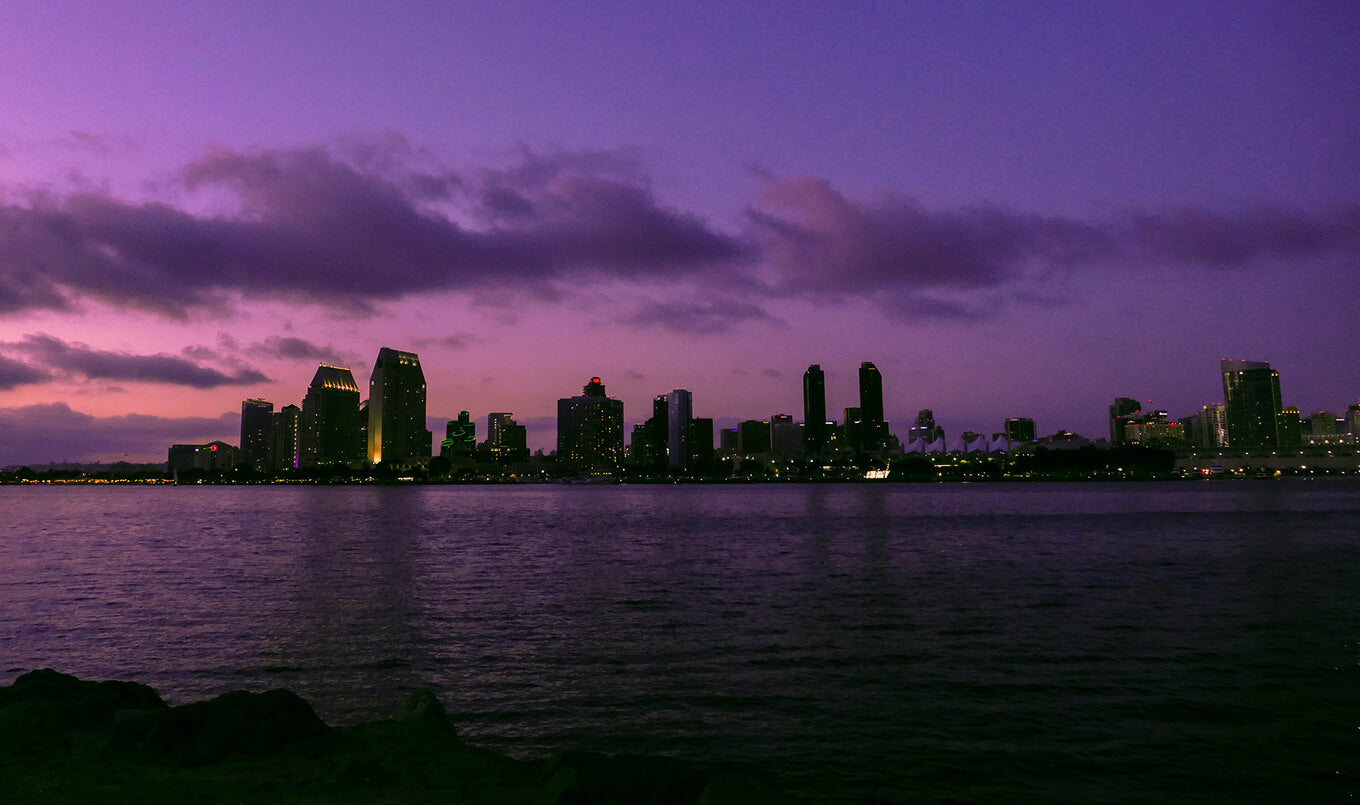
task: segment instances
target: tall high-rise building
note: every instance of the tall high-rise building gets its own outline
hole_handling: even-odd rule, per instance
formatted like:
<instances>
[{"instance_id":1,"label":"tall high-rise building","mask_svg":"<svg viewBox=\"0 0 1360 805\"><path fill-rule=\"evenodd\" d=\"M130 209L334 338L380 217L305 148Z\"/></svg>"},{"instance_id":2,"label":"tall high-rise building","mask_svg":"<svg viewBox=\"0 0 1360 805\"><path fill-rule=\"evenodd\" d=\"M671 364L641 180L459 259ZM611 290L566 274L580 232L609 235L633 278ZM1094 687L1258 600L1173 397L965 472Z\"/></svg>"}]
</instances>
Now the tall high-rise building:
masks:
<instances>
[{"instance_id":1,"label":"tall high-rise building","mask_svg":"<svg viewBox=\"0 0 1360 805\"><path fill-rule=\"evenodd\" d=\"M617 472L623 461L623 401L607 397L605 387L599 377L592 377L580 396L559 399L557 413L557 457L559 465L567 472L594 475L604 475Z\"/></svg>"},{"instance_id":2,"label":"tall high-rise building","mask_svg":"<svg viewBox=\"0 0 1360 805\"><path fill-rule=\"evenodd\" d=\"M684 469L690 465L690 457L688 451L689 432L692 415L692 393L684 389L674 389L667 397L667 420L668 436L667 445L669 466L674 469Z\"/></svg>"},{"instance_id":3,"label":"tall high-rise building","mask_svg":"<svg viewBox=\"0 0 1360 805\"><path fill-rule=\"evenodd\" d=\"M1017 417L1005 419L1003 428L1004 438L1013 443L1022 443L1033 442L1036 437L1036 426L1033 419Z\"/></svg>"},{"instance_id":4,"label":"tall high-rise building","mask_svg":"<svg viewBox=\"0 0 1360 805\"><path fill-rule=\"evenodd\" d=\"M476 433L475 422L470 419L469 411L461 411L457 419L448 421L446 425L446 437L441 443L440 455L446 457L471 457L475 455L476 449Z\"/></svg>"},{"instance_id":5,"label":"tall high-rise building","mask_svg":"<svg viewBox=\"0 0 1360 805\"><path fill-rule=\"evenodd\" d=\"M488 436L485 443L493 461L503 463L527 460L529 455L527 444L527 431L525 427L514 420L511 413L503 412L493 412L488 415Z\"/></svg>"},{"instance_id":6,"label":"tall high-rise building","mask_svg":"<svg viewBox=\"0 0 1360 805\"><path fill-rule=\"evenodd\" d=\"M423 462L431 457L432 434L426 426L426 382L418 355L382 346L378 354L371 377L367 425L367 459L374 464L400 465Z\"/></svg>"},{"instance_id":7,"label":"tall high-rise building","mask_svg":"<svg viewBox=\"0 0 1360 805\"><path fill-rule=\"evenodd\" d=\"M266 469L269 463L270 443L270 435L272 431L273 402L253 398L243 401L241 409L241 424L240 449L243 462L254 469Z\"/></svg>"},{"instance_id":8,"label":"tall high-rise building","mask_svg":"<svg viewBox=\"0 0 1360 805\"><path fill-rule=\"evenodd\" d=\"M297 468L299 464L299 448L301 409L296 405L288 404L272 415L270 446L268 462L268 468L274 472Z\"/></svg>"},{"instance_id":9,"label":"tall high-rise building","mask_svg":"<svg viewBox=\"0 0 1360 805\"><path fill-rule=\"evenodd\" d=\"M714 459L714 424L712 418L705 418L693 417L690 422L687 437L687 449L689 453L690 469L707 472L712 466Z\"/></svg>"},{"instance_id":10,"label":"tall high-rise building","mask_svg":"<svg viewBox=\"0 0 1360 805\"><path fill-rule=\"evenodd\" d=\"M771 421L755 420L746 420L738 424L738 453L743 456L753 456L767 453L771 451Z\"/></svg>"},{"instance_id":11,"label":"tall high-rise building","mask_svg":"<svg viewBox=\"0 0 1360 805\"><path fill-rule=\"evenodd\" d=\"M795 423L791 415L783 414L775 414L770 417L770 442L771 452L780 458L785 459L795 457L802 454L804 446L803 430L805 426L800 426Z\"/></svg>"},{"instance_id":12,"label":"tall high-rise building","mask_svg":"<svg viewBox=\"0 0 1360 805\"><path fill-rule=\"evenodd\" d=\"M860 448L867 452L873 452L881 449L887 444L888 426L884 418L882 379L880 372L872 362L861 362L859 370L859 394L860 398L859 413L861 425L859 433L862 441Z\"/></svg>"},{"instance_id":13,"label":"tall high-rise building","mask_svg":"<svg viewBox=\"0 0 1360 805\"><path fill-rule=\"evenodd\" d=\"M1360 403L1349 405L1347 411L1347 420L1349 432L1356 437L1356 441L1360 443Z\"/></svg>"},{"instance_id":14,"label":"tall high-rise building","mask_svg":"<svg viewBox=\"0 0 1360 805\"><path fill-rule=\"evenodd\" d=\"M1301 422L1299 409L1295 407L1285 407L1280 412L1277 418L1277 438L1276 445L1284 447L1299 447L1303 443Z\"/></svg>"},{"instance_id":15,"label":"tall high-rise building","mask_svg":"<svg viewBox=\"0 0 1360 805\"><path fill-rule=\"evenodd\" d=\"M1282 410L1278 371L1271 369L1268 362L1223 359L1221 365L1229 447L1274 446L1280 444L1279 419Z\"/></svg>"},{"instance_id":16,"label":"tall high-rise building","mask_svg":"<svg viewBox=\"0 0 1360 805\"><path fill-rule=\"evenodd\" d=\"M819 364L811 364L803 375L804 427L803 433L806 453L816 456L826 447L828 440L828 431L826 415L825 386L824 374Z\"/></svg>"},{"instance_id":17,"label":"tall high-rise building","mask_svg":"<svg viewBox=\"0 0 1360 805\"><path fill-rule=\"evenodd\" d=\"M321 364L314 376L303 402L300 427L300 464L306 466L322 464L341 464L361 461L363 452L360 437L360 392L350 369Z\"/></svg>"},{"instance_id":18,"label":"tall high-rise building","mask_svg":"<svg viewBox=\"0 0 1360 805\"><path fill-rule=\"evenodd\" d=\"M1141 412L1141 405L1138 400L1124 397L1117 397L1108 408L1110 435L1110 442L1115 445L1125 444L1125 426L1132 416Z\"/></svg>"}]
</instances>

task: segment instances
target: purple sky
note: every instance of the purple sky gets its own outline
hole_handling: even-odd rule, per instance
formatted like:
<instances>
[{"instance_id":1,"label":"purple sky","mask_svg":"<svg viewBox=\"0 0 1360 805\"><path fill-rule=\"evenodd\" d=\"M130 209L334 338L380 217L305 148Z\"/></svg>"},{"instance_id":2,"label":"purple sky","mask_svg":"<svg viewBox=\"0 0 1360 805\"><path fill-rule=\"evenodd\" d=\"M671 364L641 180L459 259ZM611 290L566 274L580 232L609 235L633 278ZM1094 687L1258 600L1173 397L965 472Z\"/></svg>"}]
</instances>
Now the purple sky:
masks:
<instances>
[{"instance_id":1,"label":"purple sky","mask_svg":"<svg viewBox=\"0 0 1360 805\"><path fill-rule=\"evenodd\" d=\"M695 414L725 421L801 412L801 372L814 361L827 371L829 412L854 404L857 365L871 359L883 371L886 412L899 433L925 407L950 431L998 431L1005 416L1033 416L1040 430L1102 435L1110 399L1130 395L1181 417L1221 398L1220 357L1272 361L1287 405L1340 412L1360 398L1360 47L1360 3L1214 3L283 3L45 3L0 4L0 465L66 460L162 460L171 441L236 440L242 398L299 403L318 361L350 365L362 386L381 345L420 353L428 381L431 418L488 412L511 411L530 427L531 447L552 447L554 404L599 374L632 422L649 414L651 396L682 386L694 391Z\"/></svg>"}]
</instances>

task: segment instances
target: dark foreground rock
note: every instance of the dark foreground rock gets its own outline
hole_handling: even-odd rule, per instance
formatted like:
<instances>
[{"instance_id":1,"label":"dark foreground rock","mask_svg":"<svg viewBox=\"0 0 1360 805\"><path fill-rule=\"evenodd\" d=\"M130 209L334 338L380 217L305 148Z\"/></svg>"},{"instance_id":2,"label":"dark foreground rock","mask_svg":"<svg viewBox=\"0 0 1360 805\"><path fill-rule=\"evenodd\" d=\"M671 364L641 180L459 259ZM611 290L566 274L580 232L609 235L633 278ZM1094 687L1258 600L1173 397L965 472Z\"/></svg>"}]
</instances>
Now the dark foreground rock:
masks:
<instances>
[{"instance_id":1,"label":"dark foreground rock","mask_svg":"<svg viewBox=\"0 0 1360 805\"><path fill-rule=\"evenodd\" d=\"M765 775L734 765L710 767L659 757L569 752L546 761L517 761L463 743L438 699L424 690L409 696L390 720L345 727L326 726L305 700L284 689L257 693L236 691L205 701L170 708L151 687L129 682L90 682L47 669L25 674L0 691L0 803L175 802L222 803L540 803L550 805L581 803L784 803L786 799Z\"/></svg>"}]
</instances>

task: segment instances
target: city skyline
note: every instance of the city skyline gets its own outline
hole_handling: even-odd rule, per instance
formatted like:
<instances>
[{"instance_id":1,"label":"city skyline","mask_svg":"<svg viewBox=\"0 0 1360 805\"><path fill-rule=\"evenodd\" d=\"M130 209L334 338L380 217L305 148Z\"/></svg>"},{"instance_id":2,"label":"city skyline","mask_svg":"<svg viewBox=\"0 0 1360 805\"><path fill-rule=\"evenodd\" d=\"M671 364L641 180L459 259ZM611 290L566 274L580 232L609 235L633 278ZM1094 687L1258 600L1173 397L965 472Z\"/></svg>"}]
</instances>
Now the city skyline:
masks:
<instances>
[{"instance_id":1,"label":"city skyline","mask_svg":"<svg viewBox=\"0 0 1360 805\"><path fill-rule=\"evenodd\" d=\"M297 406L319 363L365 368L380 343L421 355L430 429L438 436L458 413L512 412L534 450L554 448L555 403L597 375L624 405L624 438L672 388L693 391L693 415L722 427L805 411L803 372L822 366L828 419L859 405L857 366L868 359L882 372L883 418L900 434L926 409L947 433L1000 431L1011 417L1100 439L1114 398L1182 416L1225 401L1216 360L1261 360L1280 373L1283 406L1340 413L1360 398L1351 345L1360 341L1360 52L1360 7L1347 2L1018 6L996 3L838 7L713 4L646 10L619 3L513 6L394 4L202 9L139 1L109 8L18 2L0 9L0 95L10 113L0 128L0 466L68 460L163 460L167 443L238 442L242 400Z\"/></svg>"}]
</instances>

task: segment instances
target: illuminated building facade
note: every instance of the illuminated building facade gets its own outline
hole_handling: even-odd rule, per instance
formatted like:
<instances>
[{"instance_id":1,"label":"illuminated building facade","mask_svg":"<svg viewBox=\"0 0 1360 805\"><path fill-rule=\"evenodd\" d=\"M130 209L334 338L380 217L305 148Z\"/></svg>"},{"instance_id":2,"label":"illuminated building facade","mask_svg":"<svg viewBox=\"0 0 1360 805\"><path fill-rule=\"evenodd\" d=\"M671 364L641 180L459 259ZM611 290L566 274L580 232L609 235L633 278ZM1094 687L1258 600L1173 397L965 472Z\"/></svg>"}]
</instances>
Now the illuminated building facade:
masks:
<instances>
[{"instance_id":1,"label":"illuminated building facade","mask_svg":"<svg viewBox=\"0 0 1360 805\"><path fill-rule=\"evenodd\" d=\"M356 463L363 459L360 419L360 391L349 368L322 365L318 369L305 396L301 410L299 449L299 462L301 466Z\"/></svg>"},{"instance_id":2,"label":"illuminated building facade","mask_svg":"<svg viewBox=\"0 0 1360 805\"><path fill-rule=\"evenodd\" d=\"M426 383L418 356L414 353L383 347L379 351L371 377L367 422L367 460L373 464L386 463L399 466L423 463L431 457L432 434L426 426Z\"/></svg>"},{"instance_id":3,"label":"illuminated building facade","mask_svg":"<svg viewBox=\"0 0 1360 805\"><path fill-rule=\"evenodd\" d=\"M440 455L446 457L473 457L476 452L476 433L475 422L471 419L468 411L461 411L457 419L448 421L446 427L446 437L441 443Z\"/></svg>"},{"instance_id":4,"label":"illuminated building facade","mask_svg":"<svg viewBox=\"0 0 1360 805\"><path fill-rule=\"evenodd\" d=\"M557 459L560 467L570 473L586 475L601 475L612 474L620 469L624 455L623 444L623 401L607 397L605 387L599 377L592 377L579 396L559 399L557 409Z\"/></svg>"}]
</instances>

